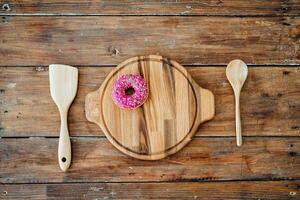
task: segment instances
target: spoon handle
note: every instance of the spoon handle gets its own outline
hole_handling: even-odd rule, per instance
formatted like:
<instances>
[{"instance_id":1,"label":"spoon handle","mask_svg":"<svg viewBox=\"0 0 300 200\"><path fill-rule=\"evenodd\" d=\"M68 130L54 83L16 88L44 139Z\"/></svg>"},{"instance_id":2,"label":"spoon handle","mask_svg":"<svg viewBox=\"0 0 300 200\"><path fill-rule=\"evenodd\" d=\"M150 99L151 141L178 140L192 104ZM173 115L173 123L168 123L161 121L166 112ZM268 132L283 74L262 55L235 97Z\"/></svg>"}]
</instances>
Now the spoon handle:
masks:
<instances>
[{"instance_id":1,"label":"spoon handle","mask_svg":"<svg viewBox=\"0 0 300 200\"><path fill-rule=\"evenodd\" d=\"M242 144L242 138L241 127L240 110L240 91L236 91L238 92L235 92L235 100L236 110L235 108L236 114L236 138L237 146L241 146Z\"/></svg>"}]
</instances>

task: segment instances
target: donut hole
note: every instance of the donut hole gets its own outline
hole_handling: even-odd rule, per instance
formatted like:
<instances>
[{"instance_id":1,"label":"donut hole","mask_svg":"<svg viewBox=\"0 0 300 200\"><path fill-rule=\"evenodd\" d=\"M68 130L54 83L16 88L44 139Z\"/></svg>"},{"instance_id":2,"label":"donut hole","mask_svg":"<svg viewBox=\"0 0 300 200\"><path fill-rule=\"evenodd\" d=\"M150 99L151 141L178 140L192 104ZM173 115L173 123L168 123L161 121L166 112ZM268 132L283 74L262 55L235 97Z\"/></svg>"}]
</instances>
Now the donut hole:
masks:
<instances>
[{"instance_id":1,"label":"donut hole","mask_svg":"<svg viewBox=\"0 0 300 200\"><path fill-rule=\"evenodd\" d=\"M127 96L131 96L132 95L136 92L135 91L133 87L129 87L125 89L125 93Z\"/></svg>"}]
</instances>

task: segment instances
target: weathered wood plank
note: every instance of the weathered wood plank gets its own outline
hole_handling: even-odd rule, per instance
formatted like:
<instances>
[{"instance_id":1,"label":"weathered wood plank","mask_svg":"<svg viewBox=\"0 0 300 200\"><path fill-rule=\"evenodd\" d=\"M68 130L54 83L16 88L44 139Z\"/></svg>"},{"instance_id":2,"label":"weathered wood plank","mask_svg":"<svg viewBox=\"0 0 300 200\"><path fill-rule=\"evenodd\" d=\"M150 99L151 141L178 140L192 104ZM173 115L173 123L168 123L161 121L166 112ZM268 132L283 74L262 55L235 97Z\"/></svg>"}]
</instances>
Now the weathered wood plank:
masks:
<instances>
[{"instance_id":1,"label":"weathered wood plank","mask_svg":"<svg viewBox=\"0 0 300 200\"><path fill-rule=\"evenodd\" d=\"M287 138L269 137L244 137L244 143L242 148L237 148L235 141L235 137L230 138L196 138L188 145L179 152L174 155L158 161L145 161L134 159L123 154L116 149L104 138L72 138L72 154L73 152L72 164L67 173L62 173L57 163L57 150L58 138L0 139L0 183L30 183L77 182L124 182L171 181L235 180L251 180L300 179L300 137Z\"/></svg>"},{"instance_id":2,"label":"weathered wood plank","mask_svg":"<svg viewBox=\"0 0 300 200\"><path fill-rule=\"evenodd\" d=\"M243 133L244 136L300 136L300 81L299 77L300 73L300 67L249 67L249 76L246 82L241 95L241 110ZM49 88L48 67L30 67L26 68L18 67L1 67L0 72L0 137L7 137L34 136L58 136L59 130L59 115L57 109L50 96ZM201 125L197 135L200 136L235 136L234 109L234 99L232 90L226 78L224 67L187 67L188 70L199 85L210 90L215 94L216 106L216 115L213 120ZM108 67L79 67L79 84L77 96L69 111L69 127L71 136L97 136L103 133L98 126L86 120L84 110L84 103L86 94L97 89L101 85L106 75L114 68Z\"/></svg>"},{"instance_id":3,"label":"weathered wood plank","mask_svg":"<svg viewBox=\"0 0 300 200\"><path fill-rule=\"evenodd\" d=\"M220 199L221 196L224 199L272 199L276 200L281 199L296 199L300 197L299 191L300 181L237 181L233 182L223 182L181 183L180 182L174 183L99 183L75 184L36 184L0 185L0 195L7 200L11 199L15 200L20 199L72 199L182 199Z\"/></svg>"},{"instance_id":4,"label":"weathered wood plank","mask_svg":"<svg viewBox=\"0 0 300 200\"><path fill-rule=\"evenodd\" d=\"M284 15L299 15L300 7L299 1L295 0L290 1L276 0L270 1L232 0L228 1L214 0L213 1L209 0L200 1L184 0L178 1L173 0L163 1L156 0L146 1L119 1L104 0L100 1L93 0L77 1L73 1L55 0L57 1L46 0L37 2L29 0L23 1L11 0L9 1L4 1L1 9L0 14L53 14L80 15L84 14L103 15L215 15L238 16L269 15L273 16Z\"/></svg>"},{"instance_id":5,"label":"weathered wood plank","mask_svg":"<svg viewBox=\"0 0 300 200\"><path fill-rule=\"evenodd\" d=\"M156 17L152 16L140 17L135 16L125 17L118 16L104 17L91 16L85 17L37 17L3 16L0 31L1 38L0 45L1 66L20 66L47 65L51 63L66 63L76 65L114 65L132 56L140 55L159 54L172 58L182 64L190 65L205 64L227 64L231 59L239 58L250 64L300 64L299 48L300 17L248 17L243 18L221 17Z\"/></svg>"}]
</instances>

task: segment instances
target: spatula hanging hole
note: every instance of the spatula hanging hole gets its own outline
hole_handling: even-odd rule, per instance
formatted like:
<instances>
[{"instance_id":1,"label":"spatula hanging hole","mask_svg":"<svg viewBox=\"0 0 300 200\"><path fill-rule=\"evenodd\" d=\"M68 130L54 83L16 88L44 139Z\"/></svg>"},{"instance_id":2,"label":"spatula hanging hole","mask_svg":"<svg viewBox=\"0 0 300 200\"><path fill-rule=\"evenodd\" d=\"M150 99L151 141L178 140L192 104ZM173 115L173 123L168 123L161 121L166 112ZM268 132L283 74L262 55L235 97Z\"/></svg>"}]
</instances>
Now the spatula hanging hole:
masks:
<instances>
[{"instance_id":1,"label":"spatula hanging hole","mask_svg":"<svg viewBox=\"0 0 300 200\"><path fill-rule=\"evenodd\" d=\"M60 160L62 160L62 162L66 162L66 158L64 157Z\"/></svg>"},{"instance_id":2,"label":"spatula hanging hole","mask_svg":"<svg viewBox=\"0 0 300 200\"><path fill-rule=\"evenodd\" d=\"M133 95L135 92L134 88L132 87L127 87L129 88L125 89L125 94L129 96Z\"/></svg>"}]
</instances>

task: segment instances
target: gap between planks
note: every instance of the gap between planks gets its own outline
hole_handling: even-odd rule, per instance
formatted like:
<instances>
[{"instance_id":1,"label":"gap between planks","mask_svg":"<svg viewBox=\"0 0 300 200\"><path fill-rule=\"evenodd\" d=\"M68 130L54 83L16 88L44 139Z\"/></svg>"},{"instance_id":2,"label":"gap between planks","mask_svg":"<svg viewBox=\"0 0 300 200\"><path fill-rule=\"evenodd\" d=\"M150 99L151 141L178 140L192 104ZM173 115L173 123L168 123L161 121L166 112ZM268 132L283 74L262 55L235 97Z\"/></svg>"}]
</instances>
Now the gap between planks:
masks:
<instances>
[{"instance_id":1,"label":"gap between planks","mask_svg":"<svg viewBox=\"0 0 300 200\"><path fill-rule=\"evenodd\" d=\"M58 136L22 136L18 137L14 136L12 137L6 136L2 136L0 139L57 139L60 137ZM300 134L299 136L286 135L288 136L277 135L279 136L268 136L264 135L258 136L260 135L246 136L248 135L242 137L249 138L300 138ZM196 135L192 137L194 138L192 139L203 139L208 138L206 139L213 138L235 138L235 136L218 136L214 135L210 136L204 135L206 136ZM70 136L71 139L79 139L83 138L90 139L107 139L105 135L101 135L97 136Z\"/></svg>"},{"instance_id":2,"label":"gap between planks","mask_svg":"<svg viewBox=\"0 0 300 200\"><path fill-rule=\"evenodd\" d=\"M171 16L178 17L216 17L237 18L256 18L275 17L273 18L280 17L299 17L300 15L300 14L286 14L278 15L274 14L254 15L245 14L247 15L229 14L225 15L225 14L182 14L132 14L95 14L97 13L89 14L69 13L65 13L61 14L57 13L33 13L29 14L23 13L0 13L0 16L8 16L12 17L16 16L27 17L58 17L88 17L92 16L107 17L124 17L128 16L129 17L133 16L138 17L148 17L146 16L153 17L173 17Z\"/></svg>"},{"instance_id":3,"label":"gap between planks","mask_svg":"<svg viewBox=\"0 0 300 200\"><path fill-rule=\"evenodd\" d=\"M184 15L189 16L193 15L198 16L246 16L250 15L251 16L255 15L260 16L295 16L299 15L298 10L299 6L299 2L295 1L283 1L269 2L259 1L255 2L251 1L202 1L198 2L192 1L153 1L149 2L131 1L97 1L91 0L87 2L86 1L74 2L67 2L59 0L54 2L47 0L37 4L30 1L22 2L14 0L2 2L2 13L10 14L50 15L72 15L76 16L81 15L99 15L138 16L177 16Z\"/></svg>"},{"instance_id":4,"label":"gap between planks","mask_svg":"<svg viewBox=\"0 0 300 200\"><path fill-rule=\"evenodd\" d=\"M1 183L2 186L7 185L23 185L27 184L32 185L45 185L52 184L50 185L59 184L67 185L70 184L97 184L95 183L104 184L111 183L115 184L130 183L136 183L140 184L157 183L155 184L164 183L170 184L181 183L220 183L241 182L277 182L296 181L300 181L300 178L289 178L291 179L285 178L270 178L272 179L264 178L255 178L251 179L243 179L219 180L205 180L197 179L198 181L194 179L183 179L183 181L179 180L180 181L163 181L165 180L159 181L115 181L111 182L107 181L98 181L92 182L94 181L78 182L77 181L71 182L25 182L19 183L21 182L11 183Z\"/></svg>"},{"instance_id":5,"label":"gap between planks","mask_svg":"<svg viewBox=\"0 0 300 200\"><path fill-rule=\"evenodd\" d=\"M253 68L261 68L265 67L276 68L284 67L289 68L295 68L300 67L300 64L294 64L296 63L288 64L248 64L246 63L248 67ZM49 63L49 65L9 65L1 66L0 64L0 68L15 68L13 67L22 68L28 68L33 67L37 69L37 72L39 68L48 68L49 66L52 63ZM206 67L210 68L217 67L223 68L227 66L228 65L218 65L200 64L197 64L193 65L182 65L183 67L188 68L192 68L197 67L201 68L202 67ZM97 68L114 67L118 66L116 65L93 65L88 65L82 64L84 65L71 65L75 67L86 68L91 68L89 67ZM225 74L225 71L224 72Z\"/></svg>"}]
</instances>

